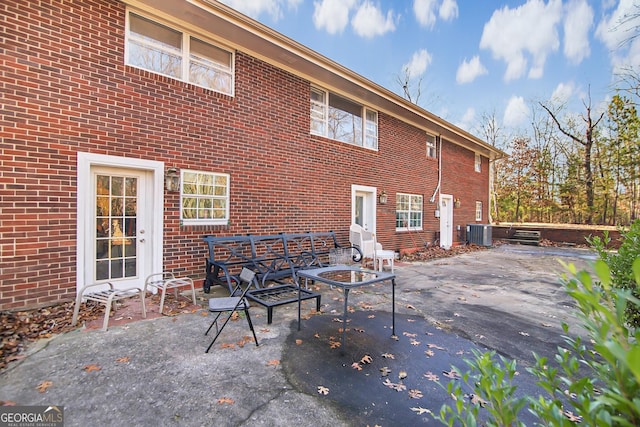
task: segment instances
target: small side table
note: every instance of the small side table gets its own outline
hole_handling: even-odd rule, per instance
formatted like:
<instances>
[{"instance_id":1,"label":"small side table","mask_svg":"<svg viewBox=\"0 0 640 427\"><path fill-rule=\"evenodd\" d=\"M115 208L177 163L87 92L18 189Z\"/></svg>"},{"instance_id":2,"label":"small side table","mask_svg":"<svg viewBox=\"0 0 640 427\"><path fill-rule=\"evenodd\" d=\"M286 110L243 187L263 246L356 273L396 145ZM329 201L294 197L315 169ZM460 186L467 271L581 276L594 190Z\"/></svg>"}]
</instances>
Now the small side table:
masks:
<instances>
[{"instance_id":1,"label":"small side table","mask_svg":"<svg viewBox=\"0 0 640 427\"><path fill-rule=\"evenodd\" d=\"M375 255L376 259L376 263L379 263L378 266L374 265L374 270L377 266L379 271L383 271L383 265L385 260L386 260L391 269L391 273L395 272L394 271L394 266L395 252L390 250L376 250Z\"/></svg>"}]
</instances>

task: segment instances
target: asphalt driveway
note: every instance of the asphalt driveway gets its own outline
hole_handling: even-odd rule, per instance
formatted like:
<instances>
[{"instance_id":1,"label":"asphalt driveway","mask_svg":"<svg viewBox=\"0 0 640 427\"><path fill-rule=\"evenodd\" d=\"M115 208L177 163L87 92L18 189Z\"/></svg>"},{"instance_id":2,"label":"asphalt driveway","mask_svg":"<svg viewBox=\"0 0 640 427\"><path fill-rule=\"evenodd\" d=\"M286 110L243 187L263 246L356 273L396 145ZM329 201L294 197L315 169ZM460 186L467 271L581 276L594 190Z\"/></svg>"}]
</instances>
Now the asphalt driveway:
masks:
<instances>
[{"instance_id":1,"label":"asphalt driveway","mask_svg":"<svg viewBox=\"0 0 640 427\"><path fill-rule=\"evenodd\" d=\"M494 349L510 359L516 359L522 372L518 379L521 394L537 391L523 369L533 363L532 351L550 355L563 343L561 322L569 323L571 333L580 333L572 314L572 301L564 294L558 278L563 269L559 260L587 267L594 257L588 250L547 248L503 245L492 249L426 262L397 265L396 337L390 335L391 302L388 284L363 288L351 293L346 349L337 348L335 342L341 327L342 300L340 291L321 286L323 307L321 315L312 314L313 302L303 304L302 331L297 331L296 306L277 307L272 325L266 323L266 311L261 307L252 308L260 346L254 346L244 319L230 323L210 353L204 354L210 338L203 335L211 319L204 310L172 317L163 317L111 327L107 333L92 329L76 330L30 346L29 356L0 374L0 400L21 405L63 405L66 426L109 425L165 426L292 426L435 425L425 410L437 410L449 397L437 380L445 386L452 364L461 368L473 349ZM209 296L199 295L203 305ZM522 419L531 425L526 413Z\"/></svg>"}]
</instances>

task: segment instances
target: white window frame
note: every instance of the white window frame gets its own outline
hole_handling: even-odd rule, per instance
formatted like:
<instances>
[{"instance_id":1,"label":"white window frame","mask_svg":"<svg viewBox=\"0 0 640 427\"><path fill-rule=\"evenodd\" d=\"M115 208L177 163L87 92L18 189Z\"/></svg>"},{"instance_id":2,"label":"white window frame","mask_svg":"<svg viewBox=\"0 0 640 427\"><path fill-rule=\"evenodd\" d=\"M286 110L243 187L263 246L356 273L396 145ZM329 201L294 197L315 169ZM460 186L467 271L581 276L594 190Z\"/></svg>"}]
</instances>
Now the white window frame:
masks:
<instances>
[{"instance_id":1,"label":"white window frame","mask_svg":"<svg viewBox=\"0 0 640 427\"><path fill-rule=\"evenodd\" d=\"M396 193L396 231L404 231L415 230L419 231L423 229L424 213L424 196L418 194ZM408 221L406 226L398 226L398 213L406 213L407 215ZM399 209L399 206L401 199L409 197L408 205L408 209ZM419 226L411 226L412 214L419 214ZM419 207L419 209L413 209L414 205Z\"/></svg>"},{"instance_id":2,"label":"white window frame","mask_svg":"<svg viewBox=\"0 0 640 427\"><path fill-rule=\"evenodd\" d=\"M181 224L188 225L228 225L230 212L230 175L228 174L210 172L194 170L181 169L180 192L180 218ZM185 193L185 186L190 183L184 177L189 174L197 174L196 181L197 188L196 193ZM185 204L189 199L196 199L196 206L192 208L196 210L196 218L185 216ZM226 187L223 194L216 194L216 185L217 178L224 178L226 181ZM209 193L204 192L200 193L201 189L207 188L206 177L213 178L209 183L213 183L213 191ZM209 211L211 215L214 211L223 212L223 217L216 217L213 215L209 216L197 217L202 213ZM214 208L221 203L225 206L222 208Z\"/></svg>"},{"instance_id":3,"label":"white window frame","mask_svg":"<svg viewBox=\"0 0 640 427\"><path fill-rule=\"evenodd\" d=\"M126 15L125 58L126 64L132 67L143 69L164 76L189 83L209 90L234 97L235 79L235 54L234 50L219 44L197 34L191 34L165 22L136 11L128 10ZM173 56L181 58L180 66L180 77L160 72L152 68L147 68L131 62L129 56L131 51L129 46L131 42L156 50L165 52ZM130 30L131 14L147 20L181 34L181 48L170 48L163 45L132 34ZM207 86L191 80L190 69L191 64L210 69L229 80L229 88ZM226 66L191 52L190 45L192 39L196 39L201 42L221 50L229 54L230 64Z\"/></svg>"},{"instance_id":4,"label":"white window frame","mask_svg":"<svg viewBox=\"0 0 640 427\"><path fill-rule=\"evenodd\" d=\"M312 85L310 91L310 132L311 134L325 137L349 144L355 145L374 150L378 150L378 121L379 115L377 111L367 107L349 98ZM361 112L360 117L362 125L362 129L360 129L360 141L354 142L350 142L333 138L329 134L329 127L330 95L341 98L361 107ZM315 94L317 99L312 99L312 94Z\"/></svg>"},{"instance_id":5,"label":"white window frame","mask_svg":"<svg viewBox=\"0 0 640 427\"><path fill-rule=\"evenodd\" d=\"M481 172L481 167L482 161L481 156L479 153L475 153L474 164L474 168L475 172Z\"/></svg>"},{"instance_id":6,"label":"white window frame","mask_svg":"<svg viewBox=\"0 0 640 427\"><path fill-rule=\"evenodd\" d=\"M476 201L475 210L475 220L478 221L482 221L482 211L483 205L482 201Z\"/></svg>"},{"instance_id":7,"label":"white window frame","mask_svg":"<svg viewBox=\"0 0 640 427\"><path fill-rule=\"evenodd\" d=\"M428 158L437 158L437 136L426 133L426 154Z\"/></svg>"}]
</instances>

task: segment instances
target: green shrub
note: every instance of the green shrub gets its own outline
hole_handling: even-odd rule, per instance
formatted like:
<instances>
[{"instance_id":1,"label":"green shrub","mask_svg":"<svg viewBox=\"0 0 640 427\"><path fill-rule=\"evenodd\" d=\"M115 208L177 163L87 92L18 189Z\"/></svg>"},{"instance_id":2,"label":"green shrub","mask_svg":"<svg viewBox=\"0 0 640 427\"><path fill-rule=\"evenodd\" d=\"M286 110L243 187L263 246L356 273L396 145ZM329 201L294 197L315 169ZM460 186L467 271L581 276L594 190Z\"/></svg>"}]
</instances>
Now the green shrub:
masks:
<instances>
[{"instance_id":1,"label":"green shrub","mask_svg":"<svg viewBox=\"0 0 640 427\"><path fill-rule=\"evenodd\" d=\"M628 230L620 230L622 241L620 246L617 252L608 251L608 246L611 241L609 234L605 232L603 238L597 237L598 236L586 239L598 253L600 258L608 265L611 271L613 286L622 289L629 289L636 298L640 298L640 286L634 280L631 267L634 260L640 257L640 220L636 220L631 225ZM640 308L632 304L628 304L626 310L626 321L633 327L640 327Z\"/></svg>"},{"instance_id":2,"label":"green shrub","mask_svg":"<svg viewBox=\"0 0 640 427\"><path fill-rule=\"evenodd\" d=\"M433 417L446 425L476 426L483 405L489 420L484 423L489 426L522 426L517 414L526 407L539 419L538 426L573 426L577 422L590 426L640 426L640 328L629 326L625 318L626 307L631 306L640 311L640 300L633 296L630 289L615 286L612 271L604 260L599 260L593 265L597 280L585 271L577 271L573 265L565 265L573 278L562 277L566 290L576 303L578 316L590 339L586 344L578 337L565 336L566 348L559 348L554 358L556 365L550 366L548 357L535 355L537 365L527 370L534 375L544 394L522 398L514 398L516 387L511 384L515 369L515 362L510 362L501 357L499 361L494 361L495 352L475 353L473 359L464 361L471 369L461 376L462 380L448 383L447 389L456 402L453 406L445 405ZM629 274L635 284L640 286L640 256L629 265ZM474 392L463 394L462 385L469 387ZM564 331L568 334L568 326L563 324Z\"/></svg>"}]
</instances>

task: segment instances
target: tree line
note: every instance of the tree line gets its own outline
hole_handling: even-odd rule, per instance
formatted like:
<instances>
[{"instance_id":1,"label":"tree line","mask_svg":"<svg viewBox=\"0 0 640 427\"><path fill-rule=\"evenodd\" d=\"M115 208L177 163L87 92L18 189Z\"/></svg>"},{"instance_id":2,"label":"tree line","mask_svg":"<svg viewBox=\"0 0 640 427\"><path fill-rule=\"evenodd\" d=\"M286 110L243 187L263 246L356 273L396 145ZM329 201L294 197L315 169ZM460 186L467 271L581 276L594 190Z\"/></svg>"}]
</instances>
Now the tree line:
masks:
<instances>
[{"instance_id":1,"label":"tree line","mask_svg":"<svg viewBox=\"0 0 640 427\"><path fill-rule=\"evenodd\" d=\"M493 173L492 216L494 221L627 225L640 217L640 123L635 102L621 91L616 91L604 111L594 112L590 99L584 103L584 113L577 115L564 112L562 106L540 103L533 104L531 130L509 138L502 137L494 116L488 115L483 116L482 131L487 141L507 152L509 156L495 161Z\"/></svg>"}]
</instances>

